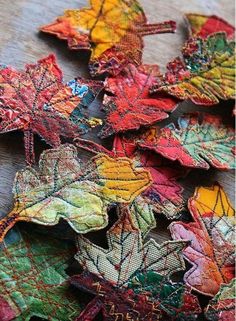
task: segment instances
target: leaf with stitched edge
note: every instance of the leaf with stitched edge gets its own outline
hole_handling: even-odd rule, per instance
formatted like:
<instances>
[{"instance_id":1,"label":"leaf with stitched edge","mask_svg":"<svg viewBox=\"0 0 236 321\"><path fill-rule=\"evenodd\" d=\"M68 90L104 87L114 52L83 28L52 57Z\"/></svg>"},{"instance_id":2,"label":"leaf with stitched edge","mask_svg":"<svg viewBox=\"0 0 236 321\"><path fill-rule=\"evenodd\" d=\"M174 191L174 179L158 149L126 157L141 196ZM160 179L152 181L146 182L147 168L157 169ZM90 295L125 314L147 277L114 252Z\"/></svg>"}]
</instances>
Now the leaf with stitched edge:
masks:
<instances>
[{"instance_id":1,"label":"leaf with stitched edge","mask_svg":"<svg viewBox=\"0 0 236 321\"><path fill-rule=\"evenodd\" d=\"M103 138L113 134L133 129L138 129L142 126L149 125L167 118L169 113L173 111L177 107L179 100L167 95L156 94L152 95L149 92L149 88L155 81L156 75L159 74L155 66L147 65L136 67L130 64L126 68L119 76L107 78L105 85L105 89L109 95L104 95L103 108L106 114L105 124L99 135Z\"/></svg>"},{"instance_id":2,"label":"leaf with stitched edge","mask_svg":"<svg viewBox=\"0 0 236 321\"><path fill-rule=\"evenodd\" d=\"M115 136L113 143L113 147L112 151L106 149L102 146L90 141L79 138L76 138L75 143L77 147L87 150L92 153L104 153L112 157L129 157L134 163L135 168L144 169L149 171L152 178L152 184L143 193L136 197L134 201L130 205L131 214L135 224L142 232L144 237L149 231L149 230L155 227L156 223L153 211L157 213L162 213L169 219L177 218L183 207L183 202L182 194L183 188L178 184L177 179L185 174L185 170L179 166L173 167L172 163L160 156L149 151L142 151L137 148L137 143L142 134L134 134L131 136Z\"/></svg>"},{"instance_id":3,"label":"leaf with stitched edge","mask_svg":"<svg viewBox=\"0 0 236 321\"><path fill-rule=\"evenodd\" d=\"M211 166L221 169L231 169L235 168L234 149L235 145L234 140L235 134L234 129L229 126L224 125L220 116L204 114L202 121L200 121L200 114L188 114L178 118L178 127L177 129L173 123L164 128L152 128L140 139L139 144L140 147L152 150L172 160L178 160L182 165L190 167L207 169Z\"/></svg>"},{"instance_id":4,"label":"leaf with stitched edge","mask_svg":"<svg viewBox=\"0 0 236 321\"><path fill-rule=\"evenodd\" d=\"M213 296L218 292L222 283L229 283L234 276L235 268L234 264L235 242L234 234L235 218L235 212L228 198L222 188L217 184L210 188L201 187L196 189L194 196L189 201L189 209L192 215L194 222L189 223L175 222L170 225L171 236L178 241L182 239L191 241L190 245L183 251L185 257L193 266L190 270L186 272L184 278L186 283L195 290L206 295Z\"/></svg>"},{"instance_id":5,"label":"leaf with stitched edge","mask_svg":"<svg viewBox=\"0 0 236 321\"><path fill-rule=\"evenodd\" d=\"M130 159L126 158L112 158L104 154L99 154L93 158L86 164L81 164L77 159L77 149L72 145L62 145L57 149L46 150L42 153L39 164L39 172L30 167L17 173L14 186L15 200L15 205L12 211L4 218L0 222L0 239L2 239L8 230L18 221L28 221L44 225L56 225L61 217L66 220L77 233L85 233L89 231L104 228L107 224L107 207L113 203L129 203L151 184L151 178L148 172L142 169L135 169Z\"/></svg>"},{"instance_id":6,"label":"leaf with stitched edge","mask_svg":"<svg viewBox=\"0 0 236 321\"><path fill-rule=\"evenodd\" d=\"M67 261L72 258L75 250L73 245L64 240L62 241L35 232L31 227L30 231L13 229L7 236L4 243L0 244L0 320L5 321L29 321L31 317L36 316L53 321L73 321L76 315L80 312L81 308L78 300L69 287L68 277L65 272L67 265Z\"/></svg>"},{"instance_id":7,"label":"leaf with stitched edge","mask_svg":"<svg viewBox=\"0 0 236 321\"><path fill-rule=\"evenodd\" d=\"M209 303L205 311L205 316L207 320L214 321L231 321L235 320L235 293L236 279L234 279L228 284L222 284L219 291L216 295Z\"/></svg>"},{"instance_id":8,"label":"leaf with stitched edge","mask_svg":"<svg viewBox=\"0 0 236 321\"><path fill-rule=\"evenodd\" d=\"M168 71L163 77L163 79L159 81L151 88L151 92L159 92L163 91L176 97L184 100L189 99L196 104L207 105L214 105L219 103L219 99L227 100L230 99L234 99L235 95L235 42L227 40L225 33L217 33L209 36L207 39L197 38L190 39L185 45L182 51L183 59L177 58L173 61L169 63L167 67Z\"/></svg>"},{"instance_id":9,"label":"leaf with stitched edge","mask_svg":"<svg viewBox=\"0 0 236 321\"><path fill-rule=\"evenodd\" d=\"M219 17L214 15L210 16L198 14L193 14L191 13L186 15L187 20L189 27L189 32L191 37L200 37L205 39L210 35L219 32L224 32L226 33L228 38L233 38L233 37L235 30L234 26L231 25L226 21Z\"/></svg>"},{"instance_id":10,"label":"leaf with stitched edge","mask_svg":"<svg viewBox=\"0 0 236 321\"><path fill-rule=\"evenodd\" d=\"M134 0L124 1L126 0L90 0L90 8L74 9L65 11L63 16L56 19L56 21L48 25L41 27L41 31L55 35L59 38L68 41L68 44L71 49L87 49L91 50L91 56L89 66L92 75L100 74L106 72L116 75L129 63L141 64L142 57L143 41L142 36L175 31L175 22L170 21L154 24L149 24L142 8L138 1Z\"/></svg>"},{"instance_id":11,"label":"leaf with stitched edge","mask_svg":"<svg viewBox=\"0 0 236 321\"><path fill-rule=\"evenodd\" d=\"M72 138L79 134L85 133L90 128L101 124L100 120L88 117L87 109L103 86L101 82L86 80L79 78L72 80L66 84L63 83L62 73L58 66L54 55L51 55L38 61L36 64L26 65L25 71L19 71L4 65L0 66L0 110L1 116L0 129L0 133L20 130L24 132L25 138L26 159L29 164L34 162L34 148L33 133L37 134L45 140L50 146L57 147L60 143L60 137Z\"/></svg>"},{"instance_id":12,"label":"leaf with stitched edge","mask_svg":"<svg viewBox=\"0 0 236 321\"><path fill-rule=\"evenodd\" d=\"M167 278L176 271L184 269L184 262L181 256L182 251L186 245L185 241L169 241L159 245L151 239L143 245L141 233L133 224L130 215L128 207L122 207L122 213L121 217L118 221L107 233L108 243L108 249L104 249L94 244L84 237L78 235L78 252L75 257L81 265L84 271L83 275L73 276L70 281L82 290L95 295L93 300L76 320L79 321L92 321L101 309L105 321L116 321L119 314L125 320L130 318L139 321L148 321L159 320L160 312L158 303L149 300L148 296L136 294L128 287L129 283L137 273L146 273L149 271L154 271Z\"/></svg>"}]
</instances>

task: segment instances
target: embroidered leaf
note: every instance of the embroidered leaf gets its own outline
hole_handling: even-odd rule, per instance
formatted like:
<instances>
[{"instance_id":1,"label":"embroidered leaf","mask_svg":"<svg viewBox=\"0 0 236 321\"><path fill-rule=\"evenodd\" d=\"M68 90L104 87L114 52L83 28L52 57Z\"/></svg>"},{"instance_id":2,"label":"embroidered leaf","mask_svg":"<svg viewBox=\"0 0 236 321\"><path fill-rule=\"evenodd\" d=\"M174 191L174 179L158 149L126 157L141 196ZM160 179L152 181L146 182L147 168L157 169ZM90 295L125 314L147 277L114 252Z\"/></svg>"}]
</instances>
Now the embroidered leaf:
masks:
<instances>
[{"instance_id":1,"label":"embroidered leaf","mask_svg":"<svg viewBox=\"0 0 236 321\"><path fill-rule=\"evenodd\" d=\"M184 100L189 99L196 104L207 105L214 105L218 103L220 99L227 100L235 97L235 90L234 86L235 82L235 43L232 41L228 41L225 33L217 33L208 37L207 39L197 38L190 39L184 47L182 52L183 56L183 60L177 58L166 66L168 70L161 81L152 87L151 92L158 92L163 91L176 97Z\"/></svg>"},{"instance_id":2,"label":"embroidered leaf","mask_svg":"<svg viewBox=\"0 0 236 321\"><path fill-rule=\"evenodd\" d=\"M210 16L197 14L187 14L186 16L189 26L189 28L190 36L197 37L199 37L205 39L210 35L214 33L220 32L224 32L226 33L228 38L233 38L234 32L235 32L235 28L226 21L219 17L214 15Z\"/></svg>"},{"instance_id":3,"label":"embroidered leaf","mask_svg":"<svg viewBox=\"0 0 236 321\"><path fill-rule=\"evenodd\" d=\"M234 276L234 264L235 240L234 235L235 213L227 196L219 185L215 185L211 188L207 188L201 187L196 189L194 196L189 201L189 209L195 222L186 224L188 223L177 222L171 224L170 229L173 238L179 240L179 239L190 240L191 244L184 250L184 256L193 266L185 275L185 280L187 284L199 292L207 295L214 296L219 290L221 283L229 283Z\"/></svg>"},{"instance_id":4,"label":"embroidered leaf","mask_svg":"<svg viewBox=\"0 0 236 321\"><path fill-rule=\"evenodd\" d=\"M86 132L89 128L101 124L100 120L88 117L86 110L102 88L102 82L88 81L78 78L71 81L66 84L62 83L62 73L56 63L54 55L51 55L39 61L34 65L27 65L25 71L17 71L11 67L1 66L0 71L0 110L1 114L0 133L18 130L24 131L25 137L25 143L27 162L31 164L34 160L33 141L33 132L42 137L48 144L55 147L60 144L60 136L67 137L73 137L77 134Z\"/></svg>"},{"instance_id":5,"label":"embroidered leaf","mask_svg":"<svg viewBox=\"0 0 236 321\"><path fill-rule=\"evenodd\" d=\"M113 144L113 150L109 151L102 146L87 140L77 138L75 141L76 146L96 154L99 153L104 153L112 157L129 157L134 163L135 168L148 170L152 178L152 182L150 186L131 203L130 207L132 218L135 224L142 232L144 236L153 228L157 225L154 217L153 212L162 213L169 219L176 218L182 209L183 208L182 187L177 183L177 179L184 175L184 170L177 166L174 169L172 164L167 160L158 155L148 151L142 151L137 149L137 142L141 135L126 136L115 136Z\"/></svg>"},{"instance_id":6,"label":"embroidered leaf","mask_svg":"<svg viewBox=\"0 0 236 321\"><path fill-rule=\"evenodd\" d=\"M150 149L172 160L178 160L183 166L202 168L208 169L211 166L221 169L226 169L235 168L234 151L234 129L223 124L221 117L208 114L205 114L201 122L199 119L198 114L187 114L178 119L178 127L177 129L173 123L162 129L151 128L142 138L139 143L141 147Z\"/></svg>"},{"instance_id":7,"label":"embroidered leaf","mask_svg":"<svg viewBox=\"0 0 236 321\"><path fill-rule=\"evenodd\" d=\"M187 287L182 283L174 283L170 281L161 275L152 271L143 274L139 274L133 278L129 284L129 288L133 290L137 294L146 294L149 298L149 300L158 303L158 307L166 317L168 316L170 320L196 320L198 315L201 311L198 301L197 297L193 295Z\"/></svg>"},{"instance_id":8,"label":"embroidered leaf","mask_svg":"<svg viewBox=\"0 0 236 321\"><path fill-rule=\"evenodd\" d=\"M129 63L141 64L143 44L142 36L175 31L175 22L170 21L154 24L149 24L141 6L136 0L90 0L90 8L85 8L77 10L66 10L63 16L59 17L51 24L42 27L40 31L55 35L61 39L67 40L71 49L91 49L91 55L89 67L92 75L108 72L112 74L117 74Z\"/></svg>"},{"instance_id":9,"label":"embroidered leaf","mask_svg":"<svg viewBox=\"0 0 236 321\"><path fill-rule=\"evenodd\" d=\"M94 299L81 314L76 321L92 321L101 309L103 313L104 320L115 321L120 314L121 320L129 320L128 316L132 319L139 321L148 321L159 320L160 312L159 307L159 303L149 300L147 295L134 293L128 286L131 281L137 273L146 273L153 270L161 275L167 277L178 270L184 269L184 263L182 259L181 252L186 245L184 241L177 242L169 241L159 245L151 239L143 245L140 231L134 227L127 207L123 208L121 217L118 221L107 233L108 241L108 249L104 249L92 243L88 240L81 236L78 236L78 252L75 257L82 266L85 272L81 275L72 277L71 282L81 289L95 295Z\"/></svg>"},{"instance_id":10,"label":"embroidered leaf","mask_svg":"<svg viewBox=\"0 0 236 321\"><path fill-rule=\"evenodd\" d=\"M60 241L47 236L36 233L31 228L30 231L17 230L13 230L8 234L4 243L0 244L0 320L5 321L15 320L16 321L29 321L32 316L37 316L47 320L58 321L73 321L75 317L81 309L78 300L69 288L68 278L64 270L67 268L67 262L73 255L74 251L74 247L64 240Z\"/></svg>"},{"instance_id":11,"label":"embroidered leaf","mask_svg":"<svg viewBox=\"0 0 236 321\"><path fill-rule=\"evenodd\" d=\"M216 295L210 302L206 310L205 315L207 319L207 320L214 321L227 321L234 320L235 318L235 279L234 279L229 283L231 284L225 284L221 285L219 292Z\"/></svg>"},{"instance_id":12,"label":"embroidered leaf","mask_svg":"<svg viewBox=\"0 0 236 321\"><path fill-rule=\"evenodd\" d=\"M105 88L109 95L105 95L103 102L103 107L106 114L105 126L103 128L100 134L102 138L109 136L113 134L126 131L132 129L138 129L144 125L149 125L168 117L168 112L172 112L177 106L178 100L164 95L149 95L149 87L155 82L155 68L153 71L147 66L142 66L142 69L138 69L133 65L128 65L126 69L118 76L113 78L107 78L105 85Z\"/></svg>"},{"instance_id":13,"label":"embroidered leaf","mask_svg":"<svg viewBox=\"0 0 236 321\"><path fill-rule=\"evenodd\" d=\"M19 172L16 176L14 188L15 198L15 205L11 213L0 221L0 239L2 239L8 230L18 221L29 221L44 225L56 225L61 217L66 220L77 233L85 233L92 230L100 229L107 225L107 208L109 204L118 202L125 203L129 203L145 189L151 184L151 178L148 172L142 169L134 169L131 160L126 158L121 158L113 159L103 154L98 155L82 166L77 160L77 153L76 148L72 145L62 145L61 147L43 152L40 159L38 172L29 167L24 170Z\"/></svg>"}]
</instances>

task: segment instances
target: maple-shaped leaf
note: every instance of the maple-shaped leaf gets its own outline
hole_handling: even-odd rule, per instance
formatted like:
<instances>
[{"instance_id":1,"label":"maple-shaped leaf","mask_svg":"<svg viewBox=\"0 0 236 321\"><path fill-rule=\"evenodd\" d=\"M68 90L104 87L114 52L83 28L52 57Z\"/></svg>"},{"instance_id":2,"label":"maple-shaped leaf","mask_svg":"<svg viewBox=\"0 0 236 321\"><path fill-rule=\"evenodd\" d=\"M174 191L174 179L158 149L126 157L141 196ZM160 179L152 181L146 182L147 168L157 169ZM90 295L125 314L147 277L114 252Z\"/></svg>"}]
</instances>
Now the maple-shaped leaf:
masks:
<instances>
[{"instance_id":1,"label":"maple-shaped leaf","mask_svg":"<svg viewBox=\"0 0 236 321\"><path fill-rule=\"evenodd\" d=\"M198 316L201 311L197 297L192 294L189 288L185 286L183 282L174 283L170 281L161 275L152 271L150 271L144 274L137 274L131 281L128 285L129 288L133 290L137 294L146 294L149 298L149 300L158 303L158 307L162 312L164 316L169 317L169 319L164 320L196 320Z\"/></svg>"},{"instance_id":2,"label":"maple-shaped leaf","mask_svg":"<svg viewBox=\"0 0 236 321\"><path fill-rule=\"evenodd\" d=\"M156 76L156 71L155 66L146 66L142 66L138 68L130 64L126 68L119 76L107 78L105 85L105 89L109 95L104 95L103 108L106 113L105 125L99 135L103 138L113 134L133 129L138 129L144 125L149 125L168 117L168 112L172 112L176 108L179 101L170 96L158 94L151 95L149 92L149 88L154 84Z\"/></svg>"},{"instance_id":3,"label":"maple-shaped leaf","mask_svg":"<svg viewBox=\"0 0 236 321\"><path fill-rule=\"evenodd\" d=\"M151 184L151 178L147 170L139 169L135 169L130 159L126 158L112 158L104 154L99 154L93 158L86 164L81 164L77 159L77 149L72 145L62 145L57 149L48 150L42 153L39 163L39 171L29 167L17 173L14 186L15 202L13 210L4 218L0 222L0 241L9 229L18 221L28 221L44 225L56 225L61 217L66 220L77 233L85 233L89 231L104 228L107 224L107 208L109 204L116 203L129 203Z\"/></svg>"},{"instance_id":4,"label":"maple-shaped leaf","mask_svg":"<svg viewBox=\"0 0 236 321\"><path fill-rule=\"evenodd\" d=\"M228 284L222 284L219 291L215 296L209 303L206 309L205 314L206 319L212 321L234 321L235 319L235 293L236 279L234 279Z\"/></svg>"},{"instance_id":5,"label":"maple-shaped leaf","mask_svg":"<svg viewBox=\"0 0 236 321\"><path fill-rule=\"evenodd\" d=\"M173 123L163 128L151 128L142 137L139 142L140 146L154 151L172 160L178 160L182 165L190 167L207 169L211 166L221 169L226 169L235 168L234 149L235 145L234 140L235 133L233 128L223 124L220 116L205 114L200 121L200 114L188 114L178 118L178 127L177 129Z\"/></svg>"},{"instance_id":6,"label":"maple-shaped leaf","mask_svg":"<svg viewBox=\"0 0 236 321\"><path fill-rule=\"evenodd\" d=\"M142 8L138 1L134 0L124 1L126 0L90 0L90 8L66 10L63 16L58 18L51 24L41 27L41 31L55 35L59 38L68 41L68 44L71 49L91 49L91 56L89 66L92 75L108 72L115 75L119 73L127 63L141 64L143 45L143 36L147 35L170 32L174 32L176 27L175 22L170 21L154 24L149 24Z\"/></svg>"},{"instance_id":7,"label":"maple-shaped leaf","mask_svg":"<svg viewBox=\"0 0 236 321\"><path fill-rule=\"evenodd\" d=\"M222 283L229 283L234 276L234 266L235 240L234 235L235 217L235 213L226 194L220 186L217 184L210 188L201 187L196 189L194 196L189 201L189 209L192 215L194 222L189 223L175 222L170 225L170 230L174 239L181 240L188 240L192 243L183 251L185 258L194 266L188 271L187 271L184 278L187 284L197 291L206 295L213 296L218 292Z\"/></svg>"},{"instance_id":8,"label":"maple-shaped leaf","mask_svg":"<svg viewBox=\"0 0 236 321\"><path fill-rule=\"evenodd\" d=\"M135 224L142 232L144 236L153 228L157 225L153 214L153 210L157 213L162 213L169 219L176 218L183 208L183 202L182 194L183 188L178 184L177 179L184 175L184 169L177 166L174 169L172 163L159 155L149 151L144 151L137 149L137 142L141 135L140 134L129 136L115 136L113 143L113 147L112 151L106 149L102 146L91 141L78 138L75 141L76 146L96 154L104 153L112 157L128 157L133 161L135 168L148 170L152 179L152 183L145 191L135 198L133 202L130 205L131 214Z\"/></svg>"},{"instance_id":9,"label":"maple-shaped leaf","mask_svg":"<svg viewBox=\"0 0 236 321\"><path fill-rule=\"evenodd\" d=\"M235 98L235 45L234 41L227 40L226 33L217 33L209 36L207 39L197 38L190 39L185 45L182 51L183 57L183 61L178 57L167 65L168 72L162 77L163 79L159 81L151 88L151 92L161 92L163 91L180 99L184 100L189 99L196 104L207 105L214 105L219 103L219 99L227 100Z\"/></svg>"},{"instance_id":10,"label":"maple-shaped leaf","mask_svg":"<svg viewBox=\"0 0 236 321\"><path fill-rule=\"evenodd\" d=\"M94 299L81 314L76 321L92 321L101 309L105 320L116 321L119 314L124 320L128 320L128 315L135 320L140 321L146 321L159 320L160 311L157 303L150 301L146 295L135 294L133 290L128 288L129 282L139 273L146 273L150 271L156 272L163 276L167 277L176 271L184 269L184 263L181 254L186 245L185 241L168 241L159 245L152 239L143 244L141 233L133 224L129 212L128 207L123 207L121 217L118 221L107 233L108 243L108 249L104 249L94 244L82 236L78 236L78 252L75 257L79 261L85 272L81 275L72 277L72 283L81 289L96 295Z\"/></svg>"},{"instance_id":11,"label":"maple-shaped leaf","mask_svg":"<svg viewBox=\"0 0 236 321\"><path fill-rule=\"evenodd\" d=\"M65 84L63 82L62 73L58 66L54 55L50 55L40 60L35 64L27 65L24 71L19 71L4 65L0 67L0 111L1 115L0 122L0 133L3 133L16 130L20 130L24 132L26 155L28 164L34 162L34 147L33 134L36 133L46 141L50 146L57 147L60 143L60 137L74 137L79 134L84 133L91 127L101 124L100 120L88 117L86 107L88 107L102 88L102 82L87 80L81 78L77 78Z\"/></svg>"},{"instance_id":12,"label":"maple-shaped leaf","mask_svg":"<svg viewBox=\"0 0 236 321\"><path fill-rule=\"evenodd\" d=\"M4 242L0 244L0 320L5 321L15 320L16 321L29 321L31 317L35 316L54 321L73 321L76 315L80 312L81 308L78 300L69 287L68 277L65 272L68 260L73 257L74 250L74 246L63 240L63 241L44 235L37 233L31 228L30 231L13 229L7 236Z\"/></svg>"},{"instance_id":13,"label":"maple-shaped leaf","mask_svg":"<svg viewBox=\"0 0 236 321\"><path fill-rule=\"evenodd\" d=\"M224 32L226 33L228 38L233 38L233 37L235 30L234 26L233 26L223 19L215 15L207 16L208 15L195 14L191 14L191 13L186 15L187 22L189 26L189 32L191 37L199 37L205 39L210 35L219 32Z\"/></svg>"}]
</instances>

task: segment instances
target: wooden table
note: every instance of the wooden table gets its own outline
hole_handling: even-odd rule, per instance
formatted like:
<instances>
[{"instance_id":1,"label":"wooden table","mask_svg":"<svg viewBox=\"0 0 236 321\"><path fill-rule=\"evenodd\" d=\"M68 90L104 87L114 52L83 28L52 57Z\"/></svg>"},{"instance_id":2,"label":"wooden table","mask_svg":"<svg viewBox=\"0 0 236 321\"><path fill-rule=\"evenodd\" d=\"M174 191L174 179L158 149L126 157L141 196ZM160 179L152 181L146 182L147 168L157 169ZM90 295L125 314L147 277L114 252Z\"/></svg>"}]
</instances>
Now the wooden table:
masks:
<instances>
[{"instance_id":1,"label":"wooden table","mask_svg":"<svg viewBox=\"0 0 236 321\"><path fill-rule=\"evenodd\" d=\"M66 81L77 76L89 77L87 65L89 53L73 52L68 50L66 42L60 41L53 37L38 33L39 26L49 23L57 16L61 15L66 8L79 8L86 4L86 0L16 0L12 1L0 0L0 63L12 65L17 68L23 68L26 63L32 63L52 52L56 54ZM178 55L183 42L187 36L186 27L184 23L183 14L189 12L207 14L216 14L234 24L234 1L214 0L171 0L167 1L147 0L141 0L150 22L159 22L172 19L177 21L177 34L156 35L145 38L144 63L158 63L163 71L166 63ZM23 137L21 133L16 132L0 136L0 215L4 215L11 209L13 200L11 191L15 172L24 167L24 158ZM234 176L232 171L222 172L211 169L207 171L201 170L194 170L181 182L185 188L184 195L186 199L193 194L194 188L200 184L208 186L218 180L223 186L232 200L234 199ZM182 104L164 124L174 120L184 112L200 110L220 113L229 121L230 112L228 108L229 103L225 102L216 107L209 108L193 106L190 102ZM157 227L152 234L159 243L169 238L167 227L169 222L160 214L157 218ZM36 147L37 155L47 146L36 136ZM99 100L93 110L93 116L104 116L99 110ZM86 136L99 142L96 136L97 131L93 132ZM103 144L109 144L105 140Z\"/></svg>"}]
</instances>

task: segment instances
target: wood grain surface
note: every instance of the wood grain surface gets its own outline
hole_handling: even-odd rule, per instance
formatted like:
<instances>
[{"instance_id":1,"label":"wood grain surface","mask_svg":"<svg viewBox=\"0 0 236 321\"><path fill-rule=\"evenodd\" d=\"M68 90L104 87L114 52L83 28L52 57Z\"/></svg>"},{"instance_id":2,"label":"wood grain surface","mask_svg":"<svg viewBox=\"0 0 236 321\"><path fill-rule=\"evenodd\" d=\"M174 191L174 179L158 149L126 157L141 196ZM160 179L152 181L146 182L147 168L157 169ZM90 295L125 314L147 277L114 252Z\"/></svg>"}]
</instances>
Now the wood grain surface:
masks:
<instances>
[{"instance_id":1,"label":"wood grain surface","mask_svg":"<svg viewBox=\"0 0 236 321\"><path fill-rule=\"evenodd\" d=\"M66 8L78 8L86 5L87 0L16 0L12 1L0 0L0 63L9 64L17 68L24 68L25 63L32 63L52 52L56 54L60 65L64 73L65 82L77 76L89 77L87 65L90 53L69 51L66 43L55 38L38 32L39 27L50 22L57 16L61 15ZM145 38L144 63L158 63L163 71L166 63L178 55L187 34L183 16L187 12L207 14L216 14L234 24L234 1L224 0L141 0L150 22L159 22L171 19L177 21L177 34L154 35ZM18 132L0 135L0 216L4 216L12 207L12 185L16 171L25 167L24 158L23 135ZM185 189L184 195L186 200L193 192L195 187L199 185L209 186L215 181L221 182L233 202L234 200L234 173L230 171L222 172L210 168L210 170L192 170L186 178L181 182ZM223 102L219 106L208 108L195 106L189 102L184 102L170 118L162 123L163 125L174 120L184 112L194 111L198 110L221 114L226 122L232 122L231 113L233 106L232 102ZM160 214L157 218L157 228L152 234L159 243L169 237L167 226L169 222ZM93 116L104 116L100 110L100 100L92 105L91 111ZM36 137L35 142L37 155L48 146ZM99 141L96 130L85 137ZM111 140L101 142L106 146L110 146ZM80 153L81 157L87 156Z\"/></svg>"}]
</instances>

